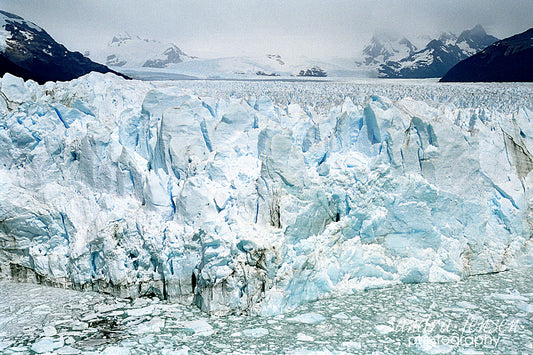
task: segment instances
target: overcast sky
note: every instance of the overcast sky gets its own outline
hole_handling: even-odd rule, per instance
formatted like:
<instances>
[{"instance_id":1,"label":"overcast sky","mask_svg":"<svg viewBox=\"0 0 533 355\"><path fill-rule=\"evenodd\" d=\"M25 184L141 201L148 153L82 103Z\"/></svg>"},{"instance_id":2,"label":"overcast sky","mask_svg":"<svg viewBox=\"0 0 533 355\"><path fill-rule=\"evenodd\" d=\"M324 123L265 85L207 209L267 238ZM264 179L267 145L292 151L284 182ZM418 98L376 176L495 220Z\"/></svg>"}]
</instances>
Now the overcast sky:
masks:
<instances>
[{"instance_id":1,"label":"overcast sky","mask_svg":"<svg viewBox=\"0 0 533 355\"><path fill-rule=\"evenodd\" d=\"M458 32L482 23L488 33L503 38L532 27L533 0L353 0L349 1L327 0L292 1L288 0L192 0L186 1L150 0L0 0L0 8L19 15L43 27L50 35L70 49L79 51L92 50L109 42L114 34L122 32L173 42L189 54L206 57L242 55L262 55L268 53L279 53L283 55L305 55L311 57L328 57L332 56L349 57L356 55L374 31L392 31L412 37L417 34L433 34L445 31Z\"/></svg>"}]
</instances>

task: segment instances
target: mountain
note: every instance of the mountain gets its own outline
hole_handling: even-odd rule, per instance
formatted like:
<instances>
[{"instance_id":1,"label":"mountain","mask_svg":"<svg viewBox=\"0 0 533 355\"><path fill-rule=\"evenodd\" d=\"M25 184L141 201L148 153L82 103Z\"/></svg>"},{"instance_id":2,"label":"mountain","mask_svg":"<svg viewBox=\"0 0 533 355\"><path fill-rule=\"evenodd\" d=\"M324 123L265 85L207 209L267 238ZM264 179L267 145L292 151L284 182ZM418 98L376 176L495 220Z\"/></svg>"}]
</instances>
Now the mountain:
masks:
<instances>
[{"instance_id":1,"label":"mountain","mask_svg":"<svg viewBox=\"0 0 533 355\"><path fill-rule=\"evenodd\" d=\"M107 65L113 67L142 68L165 68L171 65L195 58L182 51L179 47L172 43L167 43L152 39L145 38L138 36L132 36L127 33L115 35L109 43L104 47L89 54L90 57Z\"/></svg>"},{"instance_id":2,"label":"mountain","mask_svg":"<svg viewBox=\"0 0 533 355\"><path fill-rule=\"evenodd\" d=\"M390 60L399 60L415 52L416 48L407 38L398 36L394 34L382 32L374 35L368 45L363 50L363 63L366 65L377 65L382 64Z\"/></svg>"},{"instance_id":3,"label":"mountain","mask_svg":"<svg viewBox=\"0 0 533 355\"><path fill-rule=\"evenodd\" d=\"M453 65L465 57L461 50L456 45L448 46L440 40L433 40L422 50L418 51L407 57L399 61L389 61L378 68L379 76L387 78L419 78L440 77Z\"/></svg>"},{"instance_id":4,"label":"mountain","mask_svg":"<svg viewBox=\"0 0 533 355\"><path fill-rule=\"evenodd\" d=\"M389 60L378 67L379 76L387 78L419 78L442 77L449 69L462 60L482 50L498 40L496 37L487 34L480 24L469 30L463 31L459 36L449 33L443 33L440 37L429 42L425 48L414 52L400 60Z\"/></svg>"},{"instance_id":5,"label":"mountain","mask_svg":"<svg viewBox=\"0 0 533 355\"><path fill-rule=\"evenodd\" d=\"M115 35L109 42L100 48L87 53L87 56L129 76L143 80L164 80L192 78L227 78L286 77L297 77L302 70L305 72L314 67L320 67L328 76L337 77L369 77L373 73L367 68L361 68L355 65L353 58L329 58L325 60L310 59L304 56L285 57L279 53L270 53L262 55L248 56L236 56L212 58L200 58L189 55L174 44L146 38L141 35L133 35L124 33ZM381 56L387 58L393 58L409 53L409 49L402 49L400 44L396 46L383 44L396 54L392 57L387 54ZM408 46L414 48L407 40L400 41L402 43L407 42ZM372 68L375 77L375 64Z\"/></svg>"},{"instance_id":6,"label":"mountain","mask_svg":"<svg viewBox=\"0 0 533 355\"><path fill-rule=\"evenodd\" d=\"M493 36L487 34L481 25L476 25L473 29L462 32L458 38L456 44L463 52L469 56L473 55L481 51L492 44L499 40L499 39Z\"/></svg>"},{"instance_id":7,"label":"mountain","mask_svg":"<svg viewBox=\"0 0 533 355\"><path fill-rule=\"evenodd\" d=\"M165 68L148 68L144 67L130 68L115 68L130 76L145 80L166 80L178 77L241 79L263 78L270 77L288 78L297 77L301 71L305 72L314 67L319 67L329 77L366 77L370 76L366 68L361 69L356 67L352 58L333 58L326 60L311 59L304 56L286 57L276 53L255 56L241 56L217 58L199 58L170 65Z\"/></svg>"},{"instance_id":8,"label":"mountain","mask_svg":"<svg viewBox=\"0 0 533 355\"><path fill-rule=\"evenodd\" d=\"M462 82L486 81L504 82L508 81L529 82L533 81L533 28L524 32L502 40L491 45L482 51L460 62L448 71L440 81L443 82Z\"/></svg>"},{"instance_id":9,"label":"mountain","mask_svg":"<svg viewBox=\"0 0 533 355\"><path fill-rule=\"evenodd\" d=\"M94 71L104 73L111 72L118 74L105 66L94 62L77 52L71 52L64 46L56 42L45 30L31 22L25 20L21 17L11 13L0 10L0 76L7 72L25 79L31 79L41 84L47 81L68 81Z\"/></svg>"}]
</instances>

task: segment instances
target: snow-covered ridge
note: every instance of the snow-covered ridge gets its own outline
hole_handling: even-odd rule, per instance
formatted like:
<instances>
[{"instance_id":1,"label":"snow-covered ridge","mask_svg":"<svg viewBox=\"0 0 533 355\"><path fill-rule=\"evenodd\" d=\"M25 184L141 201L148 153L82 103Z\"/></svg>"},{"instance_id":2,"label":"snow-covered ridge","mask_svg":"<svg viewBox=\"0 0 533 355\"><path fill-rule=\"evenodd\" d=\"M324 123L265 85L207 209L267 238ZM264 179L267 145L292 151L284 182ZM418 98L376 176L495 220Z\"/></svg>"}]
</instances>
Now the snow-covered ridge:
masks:
<instances>
[{"instance_id":1,"label":"snow-covered ridge","mask_svg":"<svg viewBox=\"0 0 533 355\"><path fill-rule=\"evenodd\" d=\"M126 81L112 75L92 74L70 82L48 83L42 86L7 75L2 78L0 92L0 271L4 277L110 292L122 296L158 295L172 301L193 302L210 313L242 312L269 315L283 312L305 302L330 295L403 282L452 281L471 274L499 271L520 264L532 264L533 194L533 130L531 105L523 106L533 91L531 86L401 85L352 84L353 91L361 93L355 100L347 98L325 110L317 98L342 95L344 83L261 83L263 95L230 90L255 84L211 82L207 94L195 95L197 83L157 83ZM409 98L440 93L448 97L464 93L481 93L450 105L435 97L427 103ZM519 109L476 109L482 100L502 99L499 90L513 92L505 106ZM386 93L394 99L362 93L375 91ZM303 101L289 99L295 91Z\"/></svg>"},{"instance_id":2,"label":"snow-covered ridge","mask_svg":"<svg viewBox=\"0 0 533 355\"><path fill-rule=\"evenodd\" d=\"M340 58L327 60L326 61L307 58L303 56L292 58L286 58L276 54L269 54L258 56L245 56L205 59L207 58L198 58L167 66L162 70L157 70L162 74L168 74L170 78L173 74L190 76L198 78L223 78L230 79L263 78L267 76L278 76L288 78L294 78L303 70L305 71L317 66L324 70L329 77L344 77L351 76L368 77L372 74L366 69L357 69L351 59L348 60ZM126 72L140 78L150 78L149 72L145 72L146 68L140 68L138 67Z\"/></svg>"},{"instance_id":3,"label":"snow-covered ridge","mask_svg":"<svg viewBox=\"0 0 533 355\"><path fill-rule=\"evenodd\" d=\"M398 61L412 54L417 48L406 38L393 33L381 32L383 33L376 33L371 39L369 44L365 46L362 52L363 56L364 65L378 65L386 63L388 61Z\"/></svg>"},{"instance_id":4,"label":"snow-covered ridge","mask_svg":"<svg viewBox=\"0 0 533 355\"><path fill-rule=\"evenodd\" d=\"M172 65L193 59L195 58L190 56L173 43L167 43L157 40L125 33L115 35L107 45L95 51L87 53L87 56L96 61L112 67L119 68L123 67L130 68L165 68Z\"/></svg>"},{"instance_id":5,"label":"snow-covered ridge","mask_svg":"<svg viewBox=\"0 0 533 355\"><path fill-rule=\"evenodd\" d=\"M382 62L378 69L379 77L398 78L421 78L442 77L452 67L460 61L482 50L498 40L496 37L487 34L481 25L476 25L473 29L463 31L458 37L452 33L443 33L436 39L429 41L421 50L416 50L411 44L408 55L401 58L394 58L391 54L391 59ZM382 44L379 48L385 48ZM411 43L404 39L407 43ZM394 53L389 51L386 53Z\"/></svg>"}]
</instances>

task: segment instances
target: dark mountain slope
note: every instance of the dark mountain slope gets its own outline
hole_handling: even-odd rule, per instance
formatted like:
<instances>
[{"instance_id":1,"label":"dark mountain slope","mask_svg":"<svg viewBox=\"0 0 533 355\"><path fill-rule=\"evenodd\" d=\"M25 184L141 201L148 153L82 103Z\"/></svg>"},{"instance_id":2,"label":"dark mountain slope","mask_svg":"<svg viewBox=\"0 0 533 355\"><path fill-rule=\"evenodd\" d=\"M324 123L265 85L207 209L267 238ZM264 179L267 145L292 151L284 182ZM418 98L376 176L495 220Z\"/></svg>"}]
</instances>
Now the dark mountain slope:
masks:
<instances>
[{"instance_id":1,"label":"dark mountain slope","mask_svg":"<svg viewBox=\"0 0 533 355\"><path fill-rule=\"evenodd\" d=\"M449 70L440 81L445 82L506 82L510 81L527 82L533 81L533 27L523 33L507 38L493 44L482 51L462 61Z\"/></svg>"},{"instance_id":2,"label":"dark mountain slope","mask_svg":"<svg viewBox=\"0 0 533 355\"><path fill-rule=\"evenodd\" d=\"M41 84L47 81L68 81L93 71L104 73L111 72L123 76L101 64L95 63L78 52L71 52L64 46L58 43L44 30L38 26L16 15L0 10L0 76L8 72L26 80L31 79Z\"/></svg>"},{"instance_id":3,"label":"dark mountain slope","mask_svg":"<svg viewBox=\"0 0 533 355\"><path fill-rule=\"evenodd\" d=\"M462 60L482 50L499 39L487 34L479 24L470 30L463 31L457 38L452 34L444 33L440 38L431 41L421 50L413 52L409 56L397 61L387 61L378 68L379 76L390 78L419 78L442 77L449 69Z\"/></svg>"}]
</instances>

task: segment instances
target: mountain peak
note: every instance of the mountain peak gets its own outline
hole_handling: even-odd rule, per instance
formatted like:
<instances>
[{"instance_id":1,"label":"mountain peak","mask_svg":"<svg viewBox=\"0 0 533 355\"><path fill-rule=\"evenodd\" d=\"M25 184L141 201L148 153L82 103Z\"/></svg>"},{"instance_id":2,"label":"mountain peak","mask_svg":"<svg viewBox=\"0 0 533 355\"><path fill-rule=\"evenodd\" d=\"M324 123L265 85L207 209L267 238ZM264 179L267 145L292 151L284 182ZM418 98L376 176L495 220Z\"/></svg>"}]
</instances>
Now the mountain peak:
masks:
<instances>
[{"instance_id":1,"label":"mountain peak","mask_svg":"<svg viewBox=\"0 0 533 355\"><path fill-rule=\"evenodd\" d=\"M469 31L474 34L479 34L486 35L486 31L485 30L480 23L475 26Z\"/></svg>"},{"instance_id":2,"label":"mountain peak","mask_svg":"<svg viewBox=\"0 0 533 355\"><path fill-rule=\"evenodd\" d=\"M401 38L398 34L391 31L376 31L373 35L371 41L376 42L384 42L397 41Z\"/></svg>"},{"instance_id":3,"label":"mountain peak","mask_svg":"<svg viewBox=\"0 0 533 355\"><path fill-rule=\"evenodd\" d=\"M114 35L111 41L102 47L95 51L90 53L92 58L105 64L112 67L138 68L143 67L160 68L164 68L172 64L176 64L186 60L195 58L188 55L179 48L176 44L169 42L165 42L140 35L123 32Z\"/></svg>"},{"instance_id":4,"label":"mountain peak","mask_svg":"<svg viewBox=\"0 0 533 355\"><path fill-rule=\"evenodd\" d=\"M122 33L121 33L114 35L110 43L112 44L116 43L120 43L131 39L132 37L126 32Z\"/></svg>"},{"instance_id":5,"label":"mountain peak","mask_svg":"<svg viewBox=\"0 0 533 355\"><path fill-rule=\"evenodd\" d=\"M470 38L468 39L475 38L477 39L490 37L493 38L497 38L490 35L488 35L482 25L478 24L471 29L463 31L458 38L458 41L464 40L466 38Z\"/></svg>"},{"instance_id":6,"label":"mountain peak","mask_svg":"<svg viewBox=\"0 0 533 355\"><path fill-rule=\"evenodd\" d=\"M453 44L457 41L457 36L454 34L450 32L442 32L438 39L444 44L448 45Z\"/></svg>"},{"instance_id":7,"label":"mountain peak","mask_svg":"<svg viewBox=\"0 0 533 355\"><path fill-rule=\"evenodd\" d=\"M456 45L460 47L470 56L480 51L489 46L498 40L498 38L487 34L482 26L478 24L474 27L472 29L463 31L457 39Z\"/></svg>"},{"instance_id":8,"label":"mountain peak","mask_svg":"<svg viewBox=\"0 0 533 355\"><path fill-rule=\"evenodd\" d=\"M370 44L366 46L363 50L364 61L366 65L384 63L389 60L397 60L411 54L416 51L416 47L406 38L394 33L382 31L383 32L376 32L372 37Z\"/></svg>"}]
</instances>

